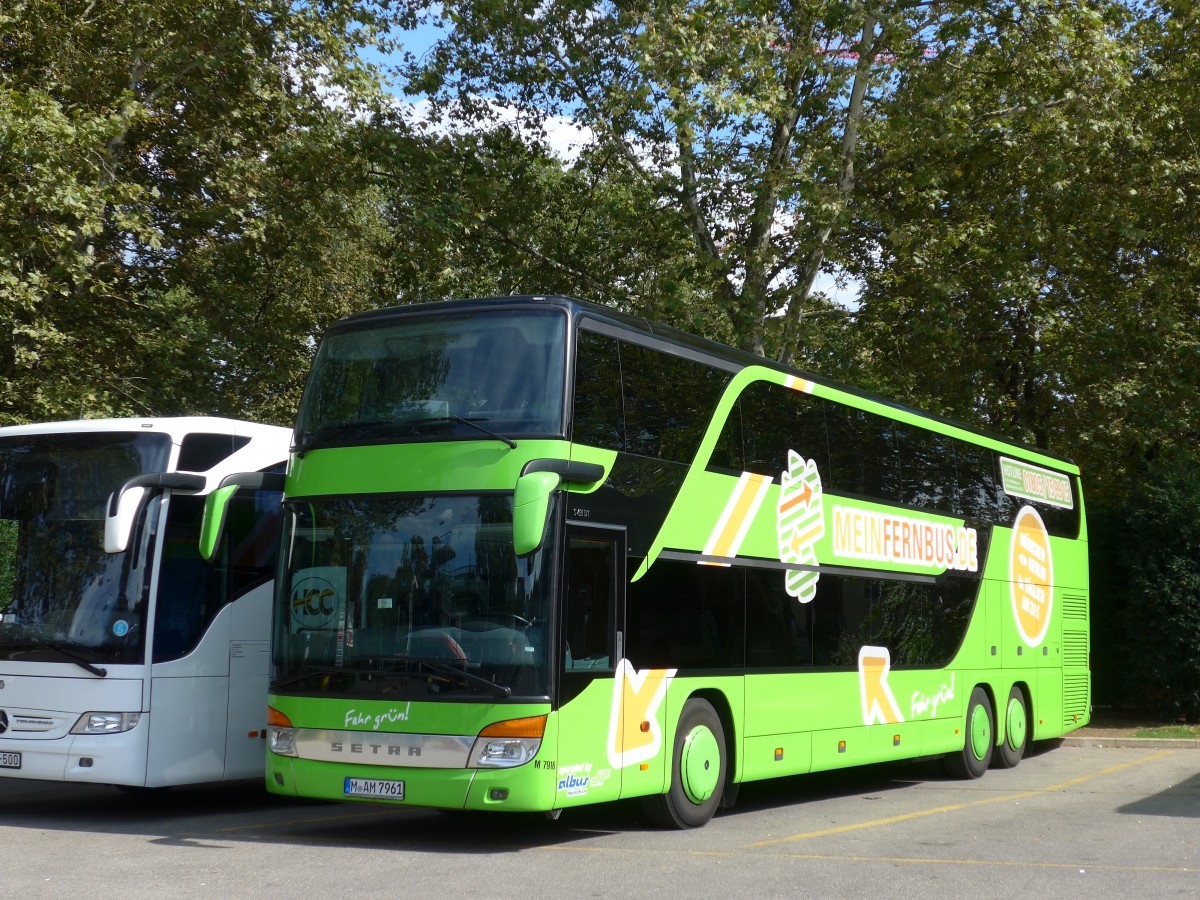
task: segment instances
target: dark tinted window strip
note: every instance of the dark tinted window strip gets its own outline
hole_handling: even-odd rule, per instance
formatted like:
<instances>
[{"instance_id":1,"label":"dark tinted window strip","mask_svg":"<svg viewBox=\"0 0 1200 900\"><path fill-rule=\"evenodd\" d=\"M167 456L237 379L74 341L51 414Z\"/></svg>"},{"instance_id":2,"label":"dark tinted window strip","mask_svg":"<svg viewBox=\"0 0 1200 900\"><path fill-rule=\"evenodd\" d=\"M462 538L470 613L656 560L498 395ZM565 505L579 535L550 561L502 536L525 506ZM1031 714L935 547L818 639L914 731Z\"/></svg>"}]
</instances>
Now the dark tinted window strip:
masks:
<instances>
[{"instance_id":1,"label":"dark tinted window strip","mask_svg":"<svg viewBox=\"0 0 1200 900\"><path fill-rule=\"evenodd\" d=\"M740 568L776 571L811 571L826 575L901 581L923 584L934 584L939 579L935 576L880 570L822 565L812 566L786 563L776 560L747 557L720 557L675 550L664 550L659 555L660 559L728 566Z\"/></svg>"}]
</instances>

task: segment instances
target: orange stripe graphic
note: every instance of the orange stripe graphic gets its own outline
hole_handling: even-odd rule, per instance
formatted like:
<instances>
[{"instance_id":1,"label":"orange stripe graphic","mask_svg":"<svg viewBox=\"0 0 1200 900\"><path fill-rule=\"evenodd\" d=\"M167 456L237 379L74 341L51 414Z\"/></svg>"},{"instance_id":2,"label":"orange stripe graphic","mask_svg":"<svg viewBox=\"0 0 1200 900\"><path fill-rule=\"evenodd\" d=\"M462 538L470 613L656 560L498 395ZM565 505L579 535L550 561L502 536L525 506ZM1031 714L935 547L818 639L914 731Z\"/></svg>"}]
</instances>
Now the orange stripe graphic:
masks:
<instances>
[{"instance_id":1,"label":"orange stripe graphic","mask_svg":"<svg viewBox=\"0 0 1200 900\"><path fill-rule=\"evenodd\" d=\"M761 491L769 480L763 476L751 474L740 486L740 490L736 495L736 501L725 522L724 527L719 534L710 555L725 556L733 555L732 550L735 540L747 518L761 500Z\"/></svg>"}]
</instances>

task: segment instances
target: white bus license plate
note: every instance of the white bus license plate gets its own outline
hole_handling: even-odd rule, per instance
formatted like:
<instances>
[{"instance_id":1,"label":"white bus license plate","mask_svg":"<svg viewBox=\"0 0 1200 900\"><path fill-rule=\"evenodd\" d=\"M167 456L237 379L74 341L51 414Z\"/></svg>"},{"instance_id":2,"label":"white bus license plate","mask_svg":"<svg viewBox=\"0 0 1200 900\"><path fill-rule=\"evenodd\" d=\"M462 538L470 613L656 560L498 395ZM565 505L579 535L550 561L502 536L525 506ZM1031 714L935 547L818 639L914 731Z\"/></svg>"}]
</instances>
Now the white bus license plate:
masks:
<instances>
[{"instance_id":1,"label":"white bus license plate","mask_svg":"<svg viewBox=\"0 0 1200 900\"><path fill-rule=\"evenodd\" d=\"M405 782L401 780L393 780L346 778L344 782L344 795L358 797L376 797L397 800L405 800Z\"/></svg>"},{"instance_id":2,"label":"white bus license plate","mask_svg":"<svg viewBox=\"0 0 1200 900\"><path fill-rule=\"evenodd\" d=\"M0 752L0 768L20 769L22 762L22 755L18 752Z\"/></svg>"}]
</instances>

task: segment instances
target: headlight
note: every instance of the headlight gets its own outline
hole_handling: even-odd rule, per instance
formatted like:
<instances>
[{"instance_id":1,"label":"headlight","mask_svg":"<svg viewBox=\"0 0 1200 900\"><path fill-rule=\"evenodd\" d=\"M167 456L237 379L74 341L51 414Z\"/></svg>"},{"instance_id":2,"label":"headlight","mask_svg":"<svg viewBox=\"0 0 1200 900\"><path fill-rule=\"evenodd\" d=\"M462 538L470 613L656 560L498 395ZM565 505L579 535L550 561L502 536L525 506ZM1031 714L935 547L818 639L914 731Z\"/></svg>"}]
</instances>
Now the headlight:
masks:
<instances>
[{"instance_id":1,"label":"headlight","mask_svg":"<svg viewBox=\"0 0 1200 900\"><path fill-rule=\"evenodd\" d=\"M472 749L468 767L504 768L520 766L532 760L540 748L541 738L478 738Z\"/></svg>"},{"instance_id":2,"label":"headlight","mask_svg":"<svg viewBox=\"0 0 1200 900\"><path fill-rule=\"evenodd\" d=\"M83 714L71 729L72 734L113 734L127 732L137 726L141 717L141 712L88 712Z\"/></svg>"},{"instance_id":3,"label":"headlight","mask_svg":"<svg viewBox=\"0 0 1200 900\"><path fill-rule=\"evenodd\" d=\"M272 726L267 727L267 740L270 751L278 755L295 757L297 755L295 741L295 730L292 728Z\"/></svg>"},{"instance_id":4,"label":"headlight","mask_svg":"<svg viewBox=\"0 0 1200 900\"><path fill-rule=\"evenodd\" d=\"M545 715L495 722L482 730L474 743L468 762L468 767L506 768L519 766L530 762L539 751L547 719Z\"/></svg>"},{"instance_id":5,"label":"headlight","mask_svg":"<svg viewBox=\"0 0 1200 900\"><path fill-rule=\"evenodd\" d=\"M295 730L293 724L287 715L273 707L267 706L267 741L269 750L278 755L296 757Z\"/></svg>"}]
</instances>

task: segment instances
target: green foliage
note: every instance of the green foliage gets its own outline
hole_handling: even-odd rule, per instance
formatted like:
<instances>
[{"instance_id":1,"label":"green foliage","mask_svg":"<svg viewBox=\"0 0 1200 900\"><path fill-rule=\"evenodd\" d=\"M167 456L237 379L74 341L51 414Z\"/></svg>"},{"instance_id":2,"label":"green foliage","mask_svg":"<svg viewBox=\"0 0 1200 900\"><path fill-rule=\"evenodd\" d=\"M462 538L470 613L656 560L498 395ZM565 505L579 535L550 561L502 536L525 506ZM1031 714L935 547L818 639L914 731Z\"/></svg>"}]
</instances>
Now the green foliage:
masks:
<instances>
[{"instance_id":1,"label":"green foliage","mask_svg":"<svg viewBox=\"0 0 1200 900\"><path fill-rule=\"evenodd\" d=\"M1175 136L1193 130L1198 110L1194 61L1177 44L1179 17L1195 19L1194 11L1133 19L1129 6L1101 1L1087 4L1048 2L995 4L956 23L964 35L897 82L861 184L855 270L866 285L857 322L872 378L885 393L1076 457L1099 492L1133 474L1145 456L1200 431L1200 319L1197 314L1196 150Z\"/></svg>"},{"instance_id":2,"label":"green foliage","mask_svg":"<svg viewBox=\"0 0 1200 900\"><path fill-rule=\"evenodd\" d=\"M0 519L0 612L12 601L15 587L19 523L15 520L7 519Z\"/></svg>"},{"instance_id":3,"label":"green foliage","mask_svg":"<svg viewBox=\"0 0 1200 900\"><path fill-rule=\"evenodd\" d=\"M582 296L678 323L686 317L694 291L695 265L686 251L686 235L671 216L655 206L654 197L641 183L624 178L604 157L586 153L569 166L506 127L483 132L406 144L389 154L379 154L374 164L381 175L392 245L389 276L394 295L403 302L421 302L449 297L517 293L558 293ZM631 231L629 223L638 218L643 228Z\"/></svg>"},{"instance_id":4,"label":"green foliage","mask_svg":"<svg viewBox=\"0 0 1200 900\"><path fill-rule=\"evenodd\" d=\"M106 2L19 0L0 15L0 407L0 423L91 415L200 411L212 408L210 383L227 361L201 351L229 336L211 308L229 310L220 294L204 295L188 282L197 259L262 236L261 211L271 203L279 155L330 120L348 120L356 107L378 95L377 84L357 55L391 21L386 6L339 0L314 6L274 0L207 0ZM238 336L249 344L262 335L242 326Z\"/></svg>"},{"instance_id":5,"label":"green foliage","mask_svg":"<svg viewBox=\"0 0 1200 900\"><path fill-rule=\"evenodd\" d=\"M1096 510L1091 516L1093 580L1093 662L1097 701L1143 705L1170 719L1182 716L1193 722L1200 721L1200 561L1200 462L1183 454L1160 457L1145 468L1120 501Z\"/></svg>"},{"instance_id":6,"label":"green foliage","mask_svg":"<svg viewBox=\"0 0 1200 900\"><path fill-rule=\"evenodd\" d=\"M911 65L920 57L908 51L882 59L876 51L925 27L927 19L920 6L832 1L806 5L746 2L596 4L472 2L440 4L449 32L415 76L414 87L435 94L434 109L471 127L486 127L499 108L514 110L534 133L558 116L576 122L615 180L632 186L650 202L618 220L625 238L636 240L648 210L687 236L700 289L692 316L717 334L752 351L790 359L802 356L812 333L837 329L844 320L825 298L812 295L812 279L827 265L831 234L845 226L860 121L871 112L868 89L882 85L894 65Z\"/></svg>"}]
</instances>

